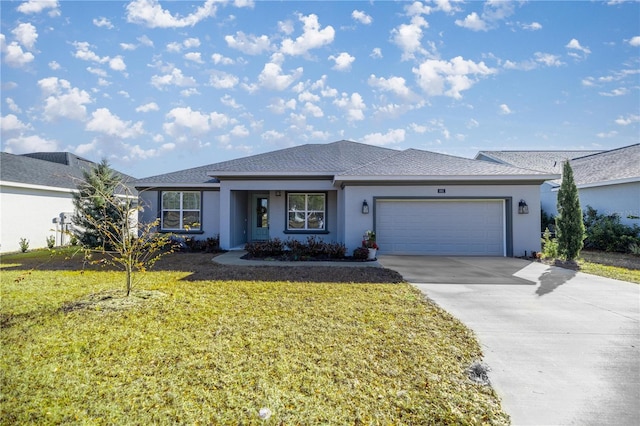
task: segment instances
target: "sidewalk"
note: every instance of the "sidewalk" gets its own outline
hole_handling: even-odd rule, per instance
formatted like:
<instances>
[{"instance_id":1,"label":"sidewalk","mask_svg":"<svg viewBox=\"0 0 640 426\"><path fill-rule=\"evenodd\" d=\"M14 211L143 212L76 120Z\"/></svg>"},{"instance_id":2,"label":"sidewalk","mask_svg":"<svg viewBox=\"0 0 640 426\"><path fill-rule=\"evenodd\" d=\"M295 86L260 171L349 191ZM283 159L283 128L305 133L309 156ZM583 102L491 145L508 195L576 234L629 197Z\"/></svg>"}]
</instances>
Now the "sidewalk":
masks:
<instances>
[{"instance_id":1,"label":"sidewalk","mask_svg":"<svg viewBox=\"0 0 640 426\"><path fill-rule=\"evenodd\" d=\"M378 261L355 262L345 261L288 261L266 260L249 260L241 259L247 252L243 250L232 250L212 258L214 262L225 265L246 266L281 266L302 267L323 266L346 267L382 267Z\"/></svg>"}]
</instances>

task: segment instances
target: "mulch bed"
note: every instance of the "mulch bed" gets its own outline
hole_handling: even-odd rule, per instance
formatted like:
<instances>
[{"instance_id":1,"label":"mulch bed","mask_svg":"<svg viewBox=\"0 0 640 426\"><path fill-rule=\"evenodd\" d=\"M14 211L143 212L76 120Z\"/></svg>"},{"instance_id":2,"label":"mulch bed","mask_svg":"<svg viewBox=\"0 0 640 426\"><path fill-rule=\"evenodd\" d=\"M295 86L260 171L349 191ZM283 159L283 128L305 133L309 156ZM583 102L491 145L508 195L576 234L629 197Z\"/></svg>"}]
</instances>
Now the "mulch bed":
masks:
<instances>
[{"instance_id":1,"label":"mulch bed","mask_svg":"<svg viewBox=\"0 0 640 426\"><path fill-rule=\"evenodd\" d=\"M395 271L389 269L376 267L353 267L339 266L341 262L336 262L335 266L317 266L293 267L276 265L254 266L221 265L211 260L218 254L197 252L185 253L179 252L164 256L155 264L151 270L180 271L191 273L182 280L196 281L203 280L210 280L229 281L233 280L252 281L324 282L341 283L394 283L403 282L402 276ZM21 266L8 269L39 270L107 270L115 268L109 266L92 264L85 262L81 253L66 259L53 258L46 261L29 259L25 258Z\"/></svg>"}]
</instances>

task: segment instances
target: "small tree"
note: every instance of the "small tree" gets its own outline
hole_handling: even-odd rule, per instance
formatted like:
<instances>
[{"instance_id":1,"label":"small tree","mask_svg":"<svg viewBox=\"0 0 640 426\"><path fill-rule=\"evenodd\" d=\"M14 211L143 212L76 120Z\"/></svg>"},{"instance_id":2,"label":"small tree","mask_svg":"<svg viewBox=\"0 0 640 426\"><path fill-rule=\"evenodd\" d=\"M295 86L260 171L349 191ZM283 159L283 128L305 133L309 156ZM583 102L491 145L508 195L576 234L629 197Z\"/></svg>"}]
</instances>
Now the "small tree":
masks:
<instances>
[{"instance_id":1,"label":"small tree","mask_svg":"<svg viewBox=\"0 0 640 426\"><path fill-rule=\"evenodd\" d=\"M73 194L73 201L76 212L72 219L73 224L79 229L78 236L80 243L87 248L101 248L107 250L113 249L108 244L105 233L113 233L113 229L107 230L105 224L110 223L114 225L120 223L123 219L115 201L117 189L123 186L122 181L111 168L107 160L104 160L89 171L83 171L83 179L77 186L78 192Z\"/></svg>"},{"instance_id":2,"label":"small tree","mask_svg":"<svg viewBox=\"0 0 640 426\"><path fill-rule=\"evenodd\" d=\"M565 161L563 168L563 173L562 182L558 194L557 204L558 214L556 217L556 231L559 255L567 260L575 260L578 256L583 246L583 242L585 237L585 228L577 189L569 161Z\"/></svg>"},{"instance_id":3,"label":"small tree","mask_svg":"<svg viewBox=\"0 0 640 426\"><path fill-rule=\"evenodd\" d=\"M77 221L90 231L90 236L95 239L85 238L85 240L99 241L100 245L92 247L85 245L85 255L90 259L96 251L102 258L94 262L103 262L124 269L125 273L126 296L130 295L133 285L133 271L144 272L164 255L172 252L170 234L160 234L156 232L159 220L149 223L138 223L132 219L141 208L131 190L119 179L112 179L113 173L104 160L97 172L85 174L92 180L87 179L78 186L83 189L74 199L77 204L87 208L76 211Z\"/></svg>"}]
</instances>

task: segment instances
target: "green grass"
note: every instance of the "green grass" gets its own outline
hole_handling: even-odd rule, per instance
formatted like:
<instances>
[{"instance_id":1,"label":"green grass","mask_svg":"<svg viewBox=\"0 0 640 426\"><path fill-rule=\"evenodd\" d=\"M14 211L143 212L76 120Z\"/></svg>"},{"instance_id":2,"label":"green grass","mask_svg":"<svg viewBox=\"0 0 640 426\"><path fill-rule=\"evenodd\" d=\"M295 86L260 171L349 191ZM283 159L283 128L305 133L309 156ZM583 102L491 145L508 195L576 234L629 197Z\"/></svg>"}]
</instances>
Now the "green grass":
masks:
<instances>
[{"instance_id":1,"label":"green grass","mask_svg":"<svg viewBox=\"0 0 640 426\"><path fill-rule=\"evenodd\" d=\"M407 284L352 284L182 280L186 272L148 272L141 287L165 296L134 300L139 303L125 309L116 305L88 305L81 309L74 303L107 290L124 288L122 272L88 271L16 271L3 268L0 272L2 294L0 314L0 423L152 424L450 424L509 423L492 389L470 381L464 370L482 355L473 334L457 320L422 297L419 291ZM274 414L262 421L257 414L264 406ZM2 264L10 264L10 258L3 257Z\"/></svg>"},{"instance_id":2,"label":"green grass","mask_svg":"<svg viewBox=\"0 0 640 426\"><path fill-rule=\"evenodd\" d=\"M579 260L578 262L581 272L614 279L636 283L640 284L640 270L636 269L629 269L621 267L600 264L583 260Z\"/></svg>"}]
</instances>

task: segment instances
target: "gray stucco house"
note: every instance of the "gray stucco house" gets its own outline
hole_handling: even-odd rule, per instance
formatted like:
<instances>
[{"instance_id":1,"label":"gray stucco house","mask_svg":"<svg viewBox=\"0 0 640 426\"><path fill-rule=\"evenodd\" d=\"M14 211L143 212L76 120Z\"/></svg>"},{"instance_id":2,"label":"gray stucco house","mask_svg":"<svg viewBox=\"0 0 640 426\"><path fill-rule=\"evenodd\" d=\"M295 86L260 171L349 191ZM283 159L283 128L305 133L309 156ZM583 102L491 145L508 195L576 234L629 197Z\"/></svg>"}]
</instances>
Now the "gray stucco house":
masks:
<instances>
[{"instance_id":1,"label":"gray stucco house","mask_svg":"<svg viewBox=\"0 0 640 426\"><path fill-rule=\"evenodd\" d=\"M622 223L629 225L640 224L640 143L606 151L480 151L475 158L481 160L551 173L561 174L564 161L569 161L574 173L574 179L579 192L580 202L583 209L589 206L606 215L618 214ZM553 179L541 185L541 208L548 214L557 215L557 193L562 179Z\"/></svg>"},{"instance_id":2,"label":"gray stucco house","mask_svg":"<svg viewBox=\"0 0 640 426\"><path fill-rule=\"evenodd\" d=\"M138 217L141 222L149 222L160 218L160 231L190 234L199 239L219 236L222 249L240 249L247 241L274 239L304 239L312 235L326 240L344 243L350 251L359 246L366 230L375 230L382 254L407 254L519 256L540 250L540 185L545 181L559 178L558 174L530 170L414 149L396 150L347 141L324 144L309 144L141 179L135 183L143 210Z\"/></svg>"}]
</instances>

